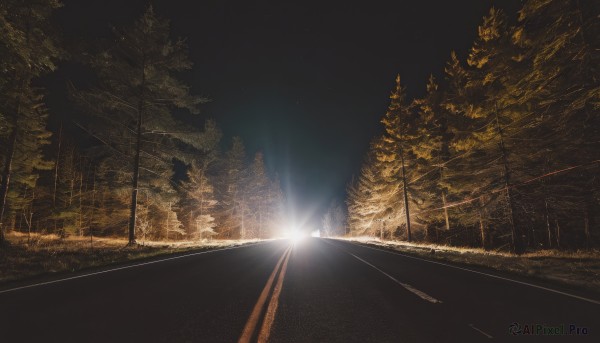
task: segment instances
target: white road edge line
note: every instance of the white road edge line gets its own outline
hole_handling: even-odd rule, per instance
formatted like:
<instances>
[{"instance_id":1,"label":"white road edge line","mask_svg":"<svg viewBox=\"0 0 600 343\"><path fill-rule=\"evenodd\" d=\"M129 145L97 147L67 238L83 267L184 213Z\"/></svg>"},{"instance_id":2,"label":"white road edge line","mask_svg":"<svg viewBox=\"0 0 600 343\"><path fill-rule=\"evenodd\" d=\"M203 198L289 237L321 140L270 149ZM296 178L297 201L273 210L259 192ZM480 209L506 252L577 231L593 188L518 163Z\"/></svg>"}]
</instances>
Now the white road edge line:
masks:
<instances>
[{"instance_id":1,"label":"white road edge line","mask_svg":"<svg viewBox=\"0 0 600 343\"><path fill-rule=\"evenodd\" d=\"M426 262L445 266L486 276L503 280L544 290L555 293L574 298L595 304L600 306L600 301L576 295L545 287L521 281L511 279L470 269L456 266L440 262L428 260L426 259L389 251L349 242L351 244L369 249L376 250L404 257L418 260Z\"/></svg>"},{"instance_id":2,"label":"white road edge line","mask_svg":"<svg viewBox=\"0 0 600 343\"><path fill-rule=\"evenodd\" d=\"M423 299L432 303L442 303L442 301L438 300L419 290L415 288L408 284L403 283L399 281L390 275L378 268L372 264L357 256L351 253L348 253L359 260L375 269L383 274L389 278L409 291L417 295Z\"/></svg>"},{"instance_id":3,"label":"white road edge line","mask_svg":"<svg viewBox=\"0 0 600 343\"><path fill-rule=\"evenodd\" d=\"M8 289L4 290L0 290L0 294L11 292L19 290L41 286L51 284L87 277L111 272L120 270L133 268L177 259L193 256L209 253L228 250L241 248L255 245L260 243L254 243L256 244L245 245L216 249L194 253L177 256L168 258L141 263L125 266L80 275L61 279L48 281L39 283L22 286Z\"/></svg>"},{"instance_id":4,"label":"white road edge line","mask_svg":"<svg viewBox=\"0 0 600 343\"><path fill-rule=\"evenodd\" d=\"M472 324L469 324L470 327L475 330L487 337L487 338L491 339L494 337L490 335L480 329L476 327Z\"/></svg>"}]
</instances>

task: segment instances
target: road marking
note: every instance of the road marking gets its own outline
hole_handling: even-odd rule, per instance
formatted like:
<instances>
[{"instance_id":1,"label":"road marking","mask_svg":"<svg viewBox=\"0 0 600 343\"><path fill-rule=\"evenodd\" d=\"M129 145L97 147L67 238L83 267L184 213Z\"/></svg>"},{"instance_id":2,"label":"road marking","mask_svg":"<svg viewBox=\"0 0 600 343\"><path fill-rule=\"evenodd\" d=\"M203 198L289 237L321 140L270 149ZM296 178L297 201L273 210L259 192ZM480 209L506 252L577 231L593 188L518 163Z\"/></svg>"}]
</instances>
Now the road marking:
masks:
<instances>
[{"instance_id":1,"label":"road marking","mask_svg":"<svg viewBox=\"0 0 600 343\"><path fill-rule=\"evenodd\" d=\"M598 305L600 305L600 301L576 295L553 289L529 283L495 275L482 272L466 268L456 266L449 264L444 263L425 259L404 254L371 247L353 243L349 243L351 244L369 249L376 250L404 257L418 260L426 262L445 266L486 276L507 281L540 289L559 294L577 299Z\"/></svg>"},{"instance_id":2,"label":"road marking","mask_svg":"<svg viewBox=\"0 0 600 343\"><path fill-rule=\"evenodd\" d=\"M258 343L264 343L268 342L272 326L278 306L278 301L282 288L287 268L288 263L291 253L291 247L284 262L276 284L264 318L263 322L258 339Z\"/></svg>"},{"instance_id":3,"label":"road marking","mask_svg":"<svg viewBox=\"0 0 600 343\"><path fill-rule=\"evenodd\" d=\"M215 252L235 249L247 247L253 245L260 244L262 243L256 243L254 244L223 248L211 250L188 254L157 260L114 268L80 275L61 279L37 283L8 289L4 290L0 290L0 294L5 293L46 285L68 281L111 272L127 269L148 265L172 260L193 256Z\"/></svg>"},{"instance_id":4,"label":"road marking","mask_svg":"<svg viewBox=\"0 0 600 343\"><path fill-rule=\"evenodd\" d=\"M248 319L240 337L237 343L244 343L251 342L253 338L254 334L262 313L263 309L273 285L274 280L277 273L280 269L282 263L291 250L291 246L285 250L275 267L263 289L253 309L249 318Z\"/></svg>"},{"instance_id":5,"label":"road marking","mask_svg":"<svg viewBox=\"0 0 600 343\"><path fill-rule=\"evenodd\" d=\"M487 338L491 339L494 337L490 335L480 329L476 327L472 324L469 324L470 327L475 330L487 337Z\"/></svg>"},{"instance_id":6,"label":"road marking","mask_svg":"<svg viewBox=\"0 0 600 343\"><path fill-rule=\"evenodd\" d=\"M372 267L388 277L389 278L409 291L417 295L423 299L428 301L432 303L442 303L442 301L438 300L419 290L415 288L410 285L399 281L390 275L378 268L372 264L357 256L351 253L348 253L351 255L366 264Z\"/></svg>"}]
</instances>

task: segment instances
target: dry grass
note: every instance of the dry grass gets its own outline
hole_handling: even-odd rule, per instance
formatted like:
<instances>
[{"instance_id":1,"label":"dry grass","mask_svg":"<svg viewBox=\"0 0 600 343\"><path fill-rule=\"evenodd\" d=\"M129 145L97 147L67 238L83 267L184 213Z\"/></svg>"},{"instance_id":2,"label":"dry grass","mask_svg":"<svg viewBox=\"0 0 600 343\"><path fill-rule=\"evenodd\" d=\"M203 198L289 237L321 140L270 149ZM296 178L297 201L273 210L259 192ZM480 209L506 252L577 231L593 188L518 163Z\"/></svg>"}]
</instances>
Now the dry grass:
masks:
<instances>
[{"instance_id":1,"label":"dry grass","mask_svg":"<svg viewBox=\"0 0 600 343\"><path fill-rule=\"evenodd\" d=\"M92 267L96 267L114 264L160 255L202 250L206 250L240 245L256 242L256 240L236 241L232 240L226 241L221 240L203 241L169 242L146 242L142 245L127 248L127 240L120 238L94 238L91 245L89 237L70 237L62 239L55 235L24 234L12 232L7 235L9 246L0 249L0 283L4 283L28 278L43 274L73 272Z\"/></svg>"},{"instance_id":2,"label":"dry grass","mask_svg":"<svg viewBox=\"0 0 600 343\"><path fill-rule=\"evenodd\" d=\"M564 285L587 289L596 292L600 291L600 250L573 251L542 250L517 256L502 252L487 251L476 248L451 247L432 244L411 243L395 241L384 241L371 237L354 237L341 239L383 247L416 256L455 263L486 267L496 270L552 281Z\"/></svg>"}]
</instances>

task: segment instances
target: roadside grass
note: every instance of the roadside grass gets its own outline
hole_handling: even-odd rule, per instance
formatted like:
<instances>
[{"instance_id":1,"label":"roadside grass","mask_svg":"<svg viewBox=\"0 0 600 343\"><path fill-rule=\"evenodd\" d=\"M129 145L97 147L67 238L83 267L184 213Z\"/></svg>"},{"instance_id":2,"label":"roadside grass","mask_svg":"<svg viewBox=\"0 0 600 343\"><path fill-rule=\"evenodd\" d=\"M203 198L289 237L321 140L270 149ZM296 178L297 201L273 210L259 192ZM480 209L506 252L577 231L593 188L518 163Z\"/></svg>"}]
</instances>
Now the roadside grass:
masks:
<instances>
[{"instance_id":1,"label":"roadside grass","mask_svg":"<svg viewBox=\"0 0 600 343\"><path fill-rule=\"evenodd\" d=\"M128 247L126 239L105 237L94 237L91 245L89 237L81 237L77 236L62 238L55 235L26 234L15 232L8 232L7 237L9 244L5 247L0 248L0 284L26 279L45 274L65 273L78 271L89 268L112 265L161 255L166 255L191 251L201 251L236 246L258 242L260 240L216 240L165 242L159 242L147 241L136 246Z\"/></svg>"},{"instance_id":2,"label":"roadside grass","mask_svg":"<svg viewBox=\"0 0 600 343\"><path fill-rule=\"evenodd\" d=\"M371 237L345 237L340 239L394 250L414 256L453 263L463 264L484 267L503 272L507 272L548 281L567 286L572 286L600 293L600 250L561 251L557 250L541 250L517 256L505 252L487 251L476 248L454 247L432 244L411 243L398 241L384 241Z\"/></svg>"}]
</instances>

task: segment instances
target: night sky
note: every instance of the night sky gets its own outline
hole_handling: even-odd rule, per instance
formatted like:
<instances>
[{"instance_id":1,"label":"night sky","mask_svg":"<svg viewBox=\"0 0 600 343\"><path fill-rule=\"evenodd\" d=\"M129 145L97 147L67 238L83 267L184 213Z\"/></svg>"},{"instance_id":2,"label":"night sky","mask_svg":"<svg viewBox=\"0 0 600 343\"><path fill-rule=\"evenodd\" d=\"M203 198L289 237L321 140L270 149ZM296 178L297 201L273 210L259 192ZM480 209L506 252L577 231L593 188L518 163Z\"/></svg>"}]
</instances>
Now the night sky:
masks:
<instances>
[{"instance_id":1,"label":"night sky","mask_svg":"<svg viewBox=\"0 0 600 343\"><path fill-rule=\"evenodd\" d=\"M305 216L310 216L315 224L332 199L343 201L346 186L358 171L372 137L381 131L379 120L386 110L396 74L400 74L410 97L423 95L430 72L440 80L451 50L455 50L463 60L475 37L482 18L493 4L513 14L518 7L518 0L504 1L354 1L238 1L216 0L189 1L177 0L151 2L157 14L171 20L173 36L186 37L195 69L182 77L192 86L193 93L210 97L213 101L202 109L202 117L215 119L224 132L223 148L227 147L232 136L242 136L250 157L259 150L264 153L270 172L279 174L288 199ZM91 41L110 36L109 25L126 26L141 15L147 5L147 0L107 0L97 1L63 0L65 7L57 11L55 19L67 44L84 40ZM64 87L67 79L80 77L74 68L65 67L48 82ZM60 107L56 99L61 91L49 87L49 107Z\"/></svg>"}]
</instances>

